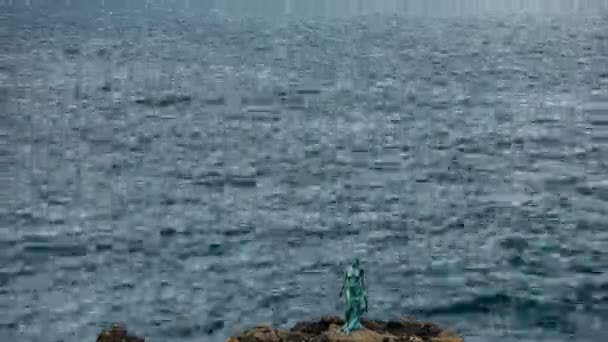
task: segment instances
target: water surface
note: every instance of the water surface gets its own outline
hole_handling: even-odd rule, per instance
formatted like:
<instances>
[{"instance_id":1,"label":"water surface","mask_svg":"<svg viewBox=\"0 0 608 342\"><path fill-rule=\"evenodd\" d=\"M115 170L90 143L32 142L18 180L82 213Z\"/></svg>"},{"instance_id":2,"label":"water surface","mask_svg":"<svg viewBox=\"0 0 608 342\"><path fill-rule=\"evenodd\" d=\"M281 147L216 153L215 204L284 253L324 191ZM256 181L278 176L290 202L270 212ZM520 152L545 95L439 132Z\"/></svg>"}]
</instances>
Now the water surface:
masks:
<instances>
[{"instance_id":1,"label":"water surface","mask_svg":"<svg viewBox=\"0 0 608 342\"><path fill-rule=\"evenodd\" d=\"M608 312L608 187L607 176L608 108L608 25L605 2L522 2L518 5L468 1L452 7L446 2L432 10L423 2L326 2L202 2L174 1L120 4L114 0L95 7L72 1L69 5L38 1L16 4L4 0L1 14L0 101L6 110L2 122L8 164L0 232L0 337L16 341L90 341L104 324L121 320L152 341L223 341L226 335L263 320L284 328L301 319L343 310L337 305L341 272L356 255L362 259L369 275L370 316L387 319L405 313L454 327L469 341L605 341Z\"/></svg>"}]
</instances>

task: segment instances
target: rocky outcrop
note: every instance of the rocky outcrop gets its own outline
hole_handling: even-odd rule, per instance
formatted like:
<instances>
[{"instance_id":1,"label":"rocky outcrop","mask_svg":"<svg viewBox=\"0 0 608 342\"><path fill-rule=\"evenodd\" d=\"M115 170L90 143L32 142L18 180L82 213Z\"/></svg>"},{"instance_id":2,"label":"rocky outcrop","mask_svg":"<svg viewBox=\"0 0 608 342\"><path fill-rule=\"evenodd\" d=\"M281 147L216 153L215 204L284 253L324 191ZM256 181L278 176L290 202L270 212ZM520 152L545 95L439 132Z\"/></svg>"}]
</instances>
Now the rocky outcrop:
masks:
<instances>
[{"instance_id":1,"label":"rocky outcrop","mask_svg":"<svg viewBox=\"0 0 608 342\"><path fill-rule=\"evenodd\" d=\"M306 321L300 322L288 330L273 329L270 325L260 325L245 331L236 336L228 337L225 342L463 342L462 338L453 332L441 328L433 323L421 322L412 319L404 318L393 321L385 321L361 319L363 329L355 331L348 335L339 331L340 327L344 324L344 320L335 316L327 316L315 321ZM99 333L96 342L145 342L144 338L128 334L126 327L122 325L113 325L112 327Z\"/></svg>"},{"instance_id":2,"label":"rocky outcrop","mask_svg":"<svg viewBox=\"0 0 608 342\"><path fill-rule=\"evenodd\" d=\"M344 322L341 318L333 316L326 316L317 321L308 321L298 323L289 330L278 330L266 325L261 325L243 332L237 336L227 337L226 342L399 342L403 341L422 342L463 342L462 338L454 333L443 329L432 323L427 323L405 318L395 321L383 321L362 319L363 329L352 332L350 336L340 332L340 328Z\"/></svg>"},{"instance_id":3,"label":"rocky outcrop","mask_svg":"<svg viewBox=\"0 0 608 342\"><path fill-rule=\"evenodd\" d=\"M102 330L97 337L96 342L145 342L145 339L140 337L129 335L125 326L115 324L111 328Z\"/></svg>"}]
</instances>

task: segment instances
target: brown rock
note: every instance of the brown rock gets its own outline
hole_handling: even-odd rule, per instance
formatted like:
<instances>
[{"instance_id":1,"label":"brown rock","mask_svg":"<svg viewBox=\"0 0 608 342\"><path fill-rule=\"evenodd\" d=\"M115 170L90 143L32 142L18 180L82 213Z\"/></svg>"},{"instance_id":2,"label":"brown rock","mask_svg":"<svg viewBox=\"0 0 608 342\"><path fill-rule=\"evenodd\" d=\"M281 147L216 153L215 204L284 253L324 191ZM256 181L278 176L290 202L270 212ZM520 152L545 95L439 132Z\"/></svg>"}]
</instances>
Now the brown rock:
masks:
<instances>
[{"instance_id":1,"label":"brown rock","mask_svg":"<svg viewBox=\"0 0 608 342\"><path fill-rule=\"evenodd\" d=\"M462 338L454 333L443 329L432 323L416 321L412 318L406 318L396 321L383 321L362 319L361 323L364 328L347 335L339 331L344 322L341 318L334 316L325 316L316 321L305 321L297 323L290 330L278 330L266 325L259 326L233 337L229 337L225 342L463 342Z\"/></svg>"},{"instance_id":2,"label":"brown rock","mask_svg":"<svg viewBox=\"0 0 608 342\"><path fill-rule=\"evenodd\" d=\"M101 331L97 337L96 342L145 342L146 339L135 336L129 336L125 325L115 324L109 329L105 329Z\"/></svg>"},{"instance_id":3,"label":"brown rock","mask_svg":"<svg viewBox=\"0 0 608 342\"><path fill-rule=\"evenodd\" d=\"M332 324L327 332L323 332L328 337L330 342L385 342L386 339L390 342L395 340L394 336L388 336L387 334L373 330L367 329L368 328L355 331L348 335L340 331L341 325Z\"/></svg>"}]
</instances>

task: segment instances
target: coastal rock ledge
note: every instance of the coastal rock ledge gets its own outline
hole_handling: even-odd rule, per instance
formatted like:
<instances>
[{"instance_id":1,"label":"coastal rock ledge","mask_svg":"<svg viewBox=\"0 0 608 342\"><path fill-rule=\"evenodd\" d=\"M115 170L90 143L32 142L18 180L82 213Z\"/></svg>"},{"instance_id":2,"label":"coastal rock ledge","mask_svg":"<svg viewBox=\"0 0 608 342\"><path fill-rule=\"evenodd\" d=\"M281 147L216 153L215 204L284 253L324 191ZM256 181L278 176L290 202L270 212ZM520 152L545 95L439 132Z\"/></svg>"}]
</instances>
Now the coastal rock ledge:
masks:
<instances>
[{"instance_id":1,"label":"coastal rock ledge","mask_svg":"<svg viewBox=\"0 0 608 342\"><path fill-rule=\"evenodd\" d=\"M125 326L121 324L115 324L108 329L105 329L100 332L97 337L96 342L145 342L145 339L143 338L128 334L127 330Z\"/></svg>"},{"instance_id":2,"label":"coastal rock ledge","mask_svg":"<svg viewBox=\"0 0 608 342\"><path fill-rule=\"evenodd\" d=\"M236 336L227 338L225 342L401 342L405 341L420 342L463 342L462 338L455 333L441 328L432 323L420 322L413 319L405 318L399 320L384 322L386 321L361 319L361 323L364 328L348 335L339 332L340 327L344 324L344 320L336 316L326 316L317 321L310 321L300 322L288 330L273 329L270 325L259 325L252 329L244 331Z\"/></svg>"}]
</instances>

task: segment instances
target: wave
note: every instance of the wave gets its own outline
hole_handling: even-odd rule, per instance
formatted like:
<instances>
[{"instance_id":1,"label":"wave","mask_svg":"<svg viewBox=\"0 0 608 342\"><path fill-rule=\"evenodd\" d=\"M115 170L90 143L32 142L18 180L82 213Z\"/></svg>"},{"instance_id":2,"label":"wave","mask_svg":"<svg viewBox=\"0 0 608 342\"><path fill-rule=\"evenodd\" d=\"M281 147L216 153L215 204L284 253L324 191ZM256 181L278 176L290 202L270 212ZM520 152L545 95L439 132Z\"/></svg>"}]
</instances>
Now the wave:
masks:
<instances>
[{"instance_id":1,"label":"wave","mask_svg":"<svg viewBox=\"0 0 608 342\"><path fill-rule=\"evenodd\" d=\"M571 292L574 298L566 297L550 300L542 300L517 296L502 292L480 295L473 298L456 301L450 304L418 309L413 311L414 315L422 317L485 314L501 317L513 317L516 324L528 327L535 327L559 331L563 333L575 333L578 325L572 321L571 313L583 311L589 314L601 317L608 313L608 281L594 285L586 284L580 286Z\"/></svg>"}]
</instances>

